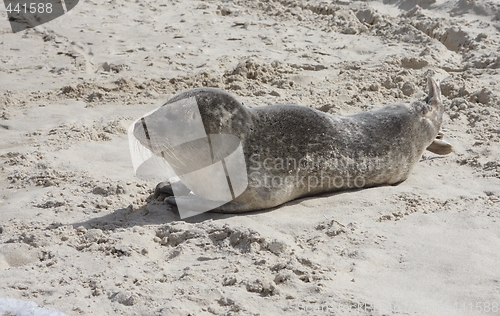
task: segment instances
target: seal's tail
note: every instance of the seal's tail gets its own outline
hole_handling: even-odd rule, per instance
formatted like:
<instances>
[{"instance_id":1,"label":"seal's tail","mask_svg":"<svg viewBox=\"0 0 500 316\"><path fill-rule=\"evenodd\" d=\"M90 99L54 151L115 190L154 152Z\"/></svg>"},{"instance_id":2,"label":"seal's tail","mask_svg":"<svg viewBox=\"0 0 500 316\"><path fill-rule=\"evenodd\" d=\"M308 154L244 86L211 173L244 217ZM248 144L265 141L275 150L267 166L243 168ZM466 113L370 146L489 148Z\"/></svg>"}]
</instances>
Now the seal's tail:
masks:
<instances>
[{"instance_id":1,"label":"seal's tail","mask_svg":"<svg viewBox=\"0 0 500 316\"><path fill-rule=\"evenodd\" d=\"M436 128L436 133L439 131L441 124L444 111L444 106L442 101L441 92L439 85L431 76L428 79L429 94L424 100L430 107L430 111L427 111L425 114L426 117L431 120Z\"/></svg>"},{"instance_id":2,"label":"seal's tail","mask_svg":"<svg viewBox=\"0 0 500 316\"><path fill-rule=\"evenodd\" d=\"M449 143L443 140L444 136L443 132L439 132L435 139L433 141L426 149L436 154L442 155L446 155L450 153L454 150L452 145Z\"/></svg>"},{"instance_id":3,"label":"seal's tail","mask_svg":"<svg viewBox=\"0 0 500 316\"><path fill-rule=\"evenodd\" d=\"M433 78L429 76L428 79L428 85L429 93L427 97L423 100L428 104L431 105L432 109L437 112L442 114L443 110L444 112L444 107L442 102L441 91L439 85Z\"/></svg>"}]
</instances>

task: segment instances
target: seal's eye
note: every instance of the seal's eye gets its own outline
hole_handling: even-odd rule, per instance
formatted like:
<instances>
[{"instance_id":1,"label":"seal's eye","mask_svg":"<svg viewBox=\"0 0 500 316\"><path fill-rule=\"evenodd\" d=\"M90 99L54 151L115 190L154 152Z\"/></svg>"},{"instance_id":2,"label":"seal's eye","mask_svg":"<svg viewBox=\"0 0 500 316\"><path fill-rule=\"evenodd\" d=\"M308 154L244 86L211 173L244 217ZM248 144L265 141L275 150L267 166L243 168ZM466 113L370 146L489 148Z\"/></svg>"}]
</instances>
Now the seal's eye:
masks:
<instances>
[{"instance_id":1,"label":"seal's eye","mask_svg":"<svg viewBox=\"0 0 500 316\"><path fill-rule=\"evenodd\" d=\"M193 113L192 115L192 119L195 120L196 118L196 113Z\"/></svg>"}]
</instances>

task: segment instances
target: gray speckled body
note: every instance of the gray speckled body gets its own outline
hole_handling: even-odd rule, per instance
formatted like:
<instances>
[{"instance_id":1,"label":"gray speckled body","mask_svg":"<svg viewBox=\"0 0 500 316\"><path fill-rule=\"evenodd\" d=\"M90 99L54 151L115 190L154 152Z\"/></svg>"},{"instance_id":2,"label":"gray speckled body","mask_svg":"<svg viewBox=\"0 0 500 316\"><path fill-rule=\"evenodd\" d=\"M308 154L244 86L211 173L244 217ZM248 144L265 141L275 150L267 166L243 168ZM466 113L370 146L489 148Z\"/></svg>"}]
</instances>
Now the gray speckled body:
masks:
<instances>
[{"instance_id":1,"label":"gray speckled body","mask_svg":"<svg viewBox=\"0 0 500 316\"><path fill-rule=\"evenodd\" d=\"M231 213L270 208L300 197L322 193L355 188L394 184L405 181L425 150L434 140L439 132L443 111L439 87L433 79L429 79L429 96L423 101L416 101L410 104L394 104L370 111L348 116L334 116L308 107L295 105L276 105L248 109L223 90L205 88L189 90L174 96L164 107L178 100L195 96L207 134L231 134L239 137L244 151L249 183L244 193L214 211ZM138 122L134 134L141 143L157 154L164 145L149 144L144 137L144 132ZM196 157L196 147L182 155Z\"/></svg>"}]
</instances>

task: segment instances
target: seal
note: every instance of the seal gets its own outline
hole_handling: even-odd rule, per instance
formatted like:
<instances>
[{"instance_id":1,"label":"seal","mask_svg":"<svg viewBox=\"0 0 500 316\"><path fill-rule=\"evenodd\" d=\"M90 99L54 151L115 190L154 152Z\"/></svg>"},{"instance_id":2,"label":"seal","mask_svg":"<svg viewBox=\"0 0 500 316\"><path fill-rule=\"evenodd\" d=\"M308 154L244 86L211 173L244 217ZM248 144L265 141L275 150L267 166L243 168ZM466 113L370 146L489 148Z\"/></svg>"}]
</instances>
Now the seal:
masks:
<instances>
[{"instance_id":1,"label":"seal","mask_svg":"<svg viewBox=\"0 0 500 316\"><path fill-rule=\"evenodd\" d=\"M234 213L271 208L301 197L342 190L398 184L406 180L426 149L437 154L444 155L453 151L452 146L444 140L440 130L444 109L439 86L434 79L428 78L429 93L425 99L407 104L391 104L378 109L347 116L336 116L301 105L275 105L251 108L245 107L230 94L222 90L210 88L196 88L177 94L157 110L136 123L133 132L138 141L155 155L162 157L172 165L185 165L186 161L197 164L201 151L195 142L181 148L173 146L172 141L180 131L171 131L169 135L160 133L162 118L167 116L185 124L196 119L200 114L206 135L227 134L238 137L243 149L248 185L242 194L211 211L226 213ZM176 204L181 199L192 199L192 203L204 203L203 199L190 195L173 197L172 185L160 182L155 191L155 196L165 197L169 203ZM194 112L180 105L178 101L190 98L196 100L199 112ZM206 180L185 185L186 192L194 192L211 184Z\"/></svg>"}]
</instances>

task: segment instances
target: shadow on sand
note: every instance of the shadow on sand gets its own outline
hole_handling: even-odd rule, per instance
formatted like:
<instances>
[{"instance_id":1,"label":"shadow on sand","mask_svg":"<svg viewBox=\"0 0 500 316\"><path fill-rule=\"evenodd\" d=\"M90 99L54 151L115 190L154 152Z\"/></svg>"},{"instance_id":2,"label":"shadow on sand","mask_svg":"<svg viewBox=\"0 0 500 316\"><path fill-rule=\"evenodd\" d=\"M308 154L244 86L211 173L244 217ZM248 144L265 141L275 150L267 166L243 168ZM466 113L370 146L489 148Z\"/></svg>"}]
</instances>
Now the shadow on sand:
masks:
<instances>
[{"instance_id":1,"label":"shadow on sand","mask_svg":"<svg viewBox=\"0 0 500 316\"><path fill-rule=\"evenodd\" d=\"M104 230L112 230L118 228L127 228L137 226L142 226L163 224L167 224L176 221L183 221L187 223L198 223L210 220L216 221L229 218L236 216L245 216L271 212L280 208L288 206L293 206L309 200L321 198L328 198L343 193L361 190L365 188L351 190L325 193L296 199L275 207L262 210L232 214L227 214L211 212L206 212L199 215L183 219L180 218L177 208L165 202L161 202L154 200L149 201L147 204L137 209L133 209L131 206L124 208L117 209L111 213L105 215L101 217L93 218L86 221L78 222L71 224L74 228L82 226L87 229L94 228L98 228ZM151 195L148 200L152 198Z\"/></svg>"},{"instance_id":2,"label":"shadow on sand","mask_svg":"<svg viewBox=\"0 0 500 316\"><path fill-rule=\"evenodd\" d=\"M71 225L75 228L82 226L87 229L94 228L98 228L104 230L112 230L116 228L125 228L137 226L142 226L163 224L167 224L176 221L183 221L187 223L197 223L209 220L217 220L229 218L235 216L242 216L250 214L257 214L271 211L277 208L234 214L226 214L211 212L206 212L189 218L181 219L177 207L169 204L165 202L161 202L153 200L139 208L134 209L130 206L125 208L119 208L110 213L103 216L90 219L86 221L72 223Z\"/></svg>"}]
</instances>

